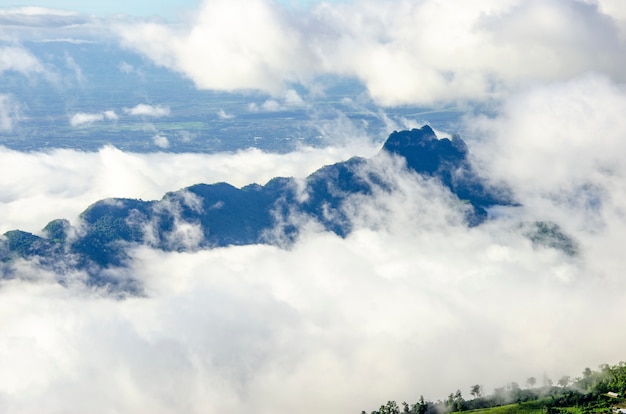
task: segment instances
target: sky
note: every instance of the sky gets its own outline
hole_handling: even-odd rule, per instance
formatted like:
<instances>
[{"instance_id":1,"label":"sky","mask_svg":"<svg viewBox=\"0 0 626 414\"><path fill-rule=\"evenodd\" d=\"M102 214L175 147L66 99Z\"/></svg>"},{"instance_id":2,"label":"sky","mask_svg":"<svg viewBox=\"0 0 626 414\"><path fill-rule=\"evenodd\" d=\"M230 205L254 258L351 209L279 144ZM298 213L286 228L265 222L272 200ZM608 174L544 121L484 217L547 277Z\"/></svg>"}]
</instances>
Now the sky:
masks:
<instances>
[{"instance_id":1,"label":"sky","mask_svg":"<svg viewBox=\"0 0 626 414\"><path fill-rule=\"evenodd\" d=\"M520 206L493 211L493 219L472 229L463 224L458 201L439 184L405 172L399 164L382 160L376 167L393 183L394 192L351 199L345 208L356 230L345 239L320 230L314 223L301 221L301 236L291 248L257 245L171 253L136 245L128 268L110 270L114 277L132 277L145 285L145 296L121 298L83 283L85 275L77 271L63 287L55 274L34 262L18 261L13 276L0 282L0 411L66 413L99 412L212 413L354 412L371 411L391 399L415 403L421 395L434 401L460 389L467 398L471 385L482 384L487 392L513 381L524 384L527 377L579 376L584 368L624 360L623 304L626 300L623 247L626 243L626 123L625 116L626 5L618 0L478 0L470 3L447 0L408 0L328 2L297 10L264 0L204 1L174 24L147 18L158 9L115 9L139 19L108 17L109 11L82 11L100 16L69 15L40 10L26 14L4 9L0 29L0 76L17 73L31 85L48 82L63 88L82 78L67 55L58 59L73 75L67 80L26 42L30 39L105 40L191 81L196 89L261 94L277 104L312 105L311 97L324 96L324 77L356 78L367 92L358 98L375 104L381 118L394 107L454 105L463 111L460 127L474 166L486 180L509 188ZM337 106L337 117L326 123L327 145L278 154L247 147L227 153L126 152L109 145L94 151L61 148L26 152L0 146L0 228L38 232L51 218L64 217L78 224L80 212L95 200L113 196L151 199L198 182L264 183L274 176L305 177L317 168L355 155L370 157L379 152L380 137L369 136L362 125L342 115ZM178 112L159 103L138 101L136 106L108 106L67 114L68 127L94 129L135 113L150 124L153 115L175 120ZM534 246L524 233L536 220L553 221L577 242L580 253L573 258L554 248ZM5 137L28 120L29 110L20 94L0 93L0 131ZM419 125L413 118L400 123L388 119L389 130ZM60 1L39 6L72 9Z\"/></svg>"},{"instance_id":2,"label":"sky","mask_svg":"<svg viewBox=\"0 0 626 414\"><path fill-rule=\"evenodd\" d=\"M38 1L22 0L8 0L2 8L38 7L76 12L84 14L93 15L104 17L111 15L122 14L139 17L152 18L158 18L170 21L175 21L184 15L187 11L192 10L197 7L202 2L199 0L161 0L157 1L135 0L130 1L114 0L103 2L88 2L76 0L42 0ZM276 3L291 7L305 7L314 2L307 0L283 0Z\"/></svg>"},{"instance_id":3,"label":"sky","mask_svg":"<svg viewBox=\"0 0 626 414\"><path fill-rule=\"evenodd\" d=\"M9 0L3 8L38 7L76 12L91 15L103 16L118 14L126 14L132 16L170 18L174 15L182 10L189 9L198 6L199 0L167 1L145 1L139 0L127 1L115 0L104 2L88 2L73 0L47 0L37 1Z\"/></svg>"}]
</instances>

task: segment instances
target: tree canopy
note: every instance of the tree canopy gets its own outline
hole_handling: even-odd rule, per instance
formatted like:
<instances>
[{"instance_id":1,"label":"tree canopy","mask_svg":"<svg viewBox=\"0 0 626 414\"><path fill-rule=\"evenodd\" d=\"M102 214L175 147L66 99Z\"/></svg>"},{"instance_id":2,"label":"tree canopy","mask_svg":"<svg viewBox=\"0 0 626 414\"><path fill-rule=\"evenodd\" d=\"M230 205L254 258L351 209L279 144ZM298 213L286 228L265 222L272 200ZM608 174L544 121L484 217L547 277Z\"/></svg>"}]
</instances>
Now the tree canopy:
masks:
<instances>
[{"instance_id":1,"label":"tree canopy","mask_svg":"<svg viewBox=\"0 0 626 414\"><path fill-rule=\"evenodd\" d=\"M465 400L460 389L450 393L444 401L439 400L435 402L425 400L421 395L415 404L402 403L402 410L396 402L391 399L377 410L371 411L371 414L443 414L480 409L486 409L511 404L531 404L535 408L549 414L560 412L573 412L568 407L578 408L580 413L601 413L610 412L610 407L625 403L626 387L626 361L615 365L602 364L596 371L586 367L582 372L582 376L573 379L569 376L565 375L560 378L555 386L552 381L547 375L543 374L543 384L537 388L537 381L535 377L529 377L526 381L527 388L522 389L517 382L511 382L501 387L496 388L492 394L484 395L483 386L476 384L468 387L473 399ZM366 410L361 412L367 414Z\"/></svg>"}]
</instances>

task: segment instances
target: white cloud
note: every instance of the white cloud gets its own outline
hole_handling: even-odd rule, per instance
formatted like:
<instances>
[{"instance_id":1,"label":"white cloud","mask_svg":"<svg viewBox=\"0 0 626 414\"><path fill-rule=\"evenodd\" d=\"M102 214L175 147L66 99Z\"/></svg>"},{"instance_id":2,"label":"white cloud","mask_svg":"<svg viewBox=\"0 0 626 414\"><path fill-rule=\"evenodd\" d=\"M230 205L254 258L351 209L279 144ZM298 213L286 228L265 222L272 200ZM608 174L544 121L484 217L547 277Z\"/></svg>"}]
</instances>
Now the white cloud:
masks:
<instances>
[{"instance_id":1,"label":"white cloud","mask_svg":"<svg viewBox=\"0 0 626 414\"><path fill-rule=\"evenodd\" d=\"M298 93L292 89L288 89L279 100L271 98L266 100L260 105L251 102L248 106L248 110L251 112L274 112L285 111L296 108L305 107L306 103Z\"/></svg>"},{"instance_id":2,"label":"white cloud","mask_svg":"<svg viewBox=\"0 0 626 414\"><path fill-rule=\"evenodd\" d=\"M16 123L20 117L20 106L11 95L0 94L0 131L11 131Z\"/></svg>"},{"instance_id":3,"label":"white cloud","mask_svg":"<svg viewBox=\"0 0 626 414\"><path fill-rule=\"evenodd\" d=\"M223 109L220 109L217 113L218 117L225 120L227 119L231 119L235 118L235 115L230 114L226 113Z\"/></svg>"},{"instance_id":4,"label":"white cloud","mask_svg":"<svg viewBox=\"0 0 626 414\"><path fill-rule=\"evenodd\" d=\"M168 139L165 135L158 134L153 137L153 143L157 146L164 149L169 147L170 144Z\"/></svg>"},{"instance_id":5,"label":"white cloud","mask_svg":"<svg viewBox=\"0 0 626 414\"><path fill-rule=\"evenodd\" d=\"M345 239L309 229L288 251L270 246L232 247L192 253L165 253L145 248L133 250L134 263L121 273L143 281L147 296L116 300L71 283L67 289L46 281L53 278L23 262L17 271L41 282L4 281L0 294L0 312L5 322L0 340L0 405L5 412L35 411L45 405L45 412L124 411L201 412L345 412L370 411L390 399L413 401L421 394L430 399L444 398L450 391L479 383L488 389L546 373L551 377L574 376L585 367L622 360L625 331L606 327L620 325L626 286L622 276L625 221L618 213L626 208L619 137L622 133L623 90L604 77L590 77L536 89L511 98L495 118L480 120L470 137L484 171L509 182L526 205L516 213L470 230L459 223L463 206L437 184L399 171L397 164L381 158L371 168L393 180L393 192L377 191L374 198L357 197L347 204L357 230ZM240 185L284 175L304 176L321 165L357 154L371 156L378 148L360 142L358 147L306 149L285 156L250 150L232 154L128 154L109 147L94 153L59 150L43 154L0 150L1 199L0 214L8 228L39 229L51 218L74 216L92 201L111 195L157 199L165 192L198 182L228 181ZM573 259L554 249L534 247L522 233L518 220L555 219L580 242L581 255ZM611 191L600 192L604 225L592 229L573 226L589 206L572 203L566 208L545 208L568 183L589 183ZM181 222L171 237L195 246L199 229Z\"/></svg>"},{"instance_id":6,"label":"white cloud","mask_svg":"<svg viewBox=\"0 0 626 414\"><path fill-rule=\"evenodd\" d=\"M118 115L117 114L114 110L108 110L102 113L105 119L114 121L119 119Z\"/></svg>"},{"instance_id":7,"label":"white cloud","mask_svg":"<svg viewBox=\"0 0 626 414\"><path fill-rule=\"evenodd\" d=\"M101 122L105 120L114 121L118 120L118 116L114 110L109 110L99 113L88 113L80 112L73 114L70 118L70 125L75 126L87 125L92 124L96 122Z\"/></svg>"},{"instance_id":8,"label":"white cloud","mask_svg":"<svg viewBox=\"0 0 626 414\"><path fill-rule=\"evenodd\" d=\"M81 44L96 44L97 42L98 41L81 39L69 38L54 38L52 39L47 39L37 40L38 42L43 43L66 43L78 45Z\"/></svg>"},{"instance_id":9,"label":"white cloud","mask_svg":"<svg viewBox=\"0 0 626 414\"><path fill-rule=\"evenodd\" d=\"M133 65L130 64L126 62L122 62L119 66L119 70L123 73L127 74L134 73L136 70Z\"/></svg>"},{"instance_id":10,"label":"white cloud","mask_svg":"<svg viewBox=\"0 0 626 414\"><path fill-rule=\"evenodd\" d=\"M626 8L624 8L624 4L619 0L598 0L597 3L600 11L610 16L613 18L620 31L622 41L626 41Z\"/></svg>"},{"instance_id":11,"label":"white cloud","mask_svg":"<svg viewBox=\"0 0 626 414\"><path fill-rule=\"evenodd\" d=\"M285 104L290 107L296 107L303 106L305 103L301 96L298 93L298 92L292 89L290 89L286 91L284 98Z\"/></svg>"},{"instance_id":12,"label":"white cloud","mask_svg":"<svg viewBox=\"0 0 626 414\"><path fill-rule=\"evenodd\" d=\"M104 21L94 16L85 15L70 11L50 9L41 7L23 7L8 9L0 9L0 25L3 29L0 37L11 41L28 42L68 42L76 44L96 42L101 41L104 37L111 39L111 34ZM110 20L115 20L120 16L112 16Z\"/></svg>"},{"instance_id":13,"label":"white cloud","mask_svg":"<svg viewBox=\"0 0 626 414\"><path fill-rule=\"evenodd\" d=\"M623 86L614 84L605 77L588 76L577 80L532 89L509 98L496 117L468 120L469 125L477 139L476 153L487 174L495 180L501 180L512 188L516 197L525 206L514 214L536 219L551 219L579 240L585 260L582 266L588 277L621 278L619 268L624 265L619 248L624 242L621 235L626 234L626 221L624 217L626 206L626 165L620 154L625 150L623 137L626 133L626 123L621 115L626 108L626 91Z\"/></svg>"},{"instance_id":14,"label":"white cloud","mask_svg":"<svg viewBox=\"0 0 626 414\"><path fill-rule=\"evenodd\" d=\"M103 121L105 117L102 113L86 113L80 112L71 116L70 121L71 126L77 126L95 123L93 122Z\"/></svg>"},{"instance_id":15,"label":"white cloud","mask_svg":"<svg viewBox=\"0 0 626 414\"><path fill-rule=\"evenodd\" d=\"M600 259L593 252L580 263L550 250L537 250L508 223L499 222L470 230L438 219L451 212L448 198L435 186L422 187L409 176L400 176L400 198L395 194L376 200L395 210L386 218L404 226L387 226L374 230L362 228L346 239L323 233L306 233L290 251L268 246L233 247L193 253L165 253L143 248L134 251L135 263L128 273L145 282L147 296L122 300L107 299L78 287L65 288L45 283L4 282L0 295L0 309L6 321L0 341L0 359L4 368L0 374L0 403L6 412L35 411L44 404L47 412L100 412L157 409L162 412L263 412L355 412L372 410L389 399L413 401L421 394L430 399L443 398L452 390L481 382L487 389L545 373L553 378L577 374L585 367L622 359L625 331L605 328L620 324L626 285L620 273L589 273L586 265Z\"/></svg>"},{"instance_id":16,"label":"white cloud","mask_svg":"<svg viewBox=\"0 0 626 414\"><path fill-rule=\"evenodd\" d=\"M71 11L64 10L54 9L44 7L30 6L1 10L0 13L3 16L9 16L13 15L18 16L40 16L44 15L49 16L75 16L79 14Z\"/></svg>"},{"instance_id":17,"label":"white cloud","mask_svg":"<svg viewBox=\"0 0 626 414\"><path fill-rule=\"evenodd\" d=\"M72 56L70 56L66 51L65 56L66 66L71 70L72 70L75 76L76 80L79 85L84 85L85 79L83 72L81 68L75 61Z\"/></svg>"},{"instance_id":18,"label":"white cloud","mask_svg":"<svg viewBox=\"0 0 626 414\"><path fill-rule=\"evenodd\" d=\"M346 240L308 227L290 249L262 246L233 247L190 253L166 253L145 248L133 249L134 262L117 276L131 276L144 282L147 296L117 300L77 283L64 288L52 282L54 276L21 262L16 272L33 276L39 283L5 279L0 290L0 312L3 323L0 341L0 406L2 412L261 412L356 412L371 410L390 399L414 401L421 395L434 400L479 382L489 389L532 376L575 376L585 367L622 360L626 331L609 327L622 326L626 282L623 276L626 227L625 90L623 84L623 8L608 0L601 1L599 14L592 2L492 0L467 3L428 0L420 1L321 3L307 15L293 15L257 0L235 21L241 2L206 2L191 28L179 31L153 23L124 30L125 40L161 64L185 73L202 88L256 88L273 92L273 97L250 110L268 110L307 105L287 83L327 72L360 78L377 101L386 104L495 97L502 103L489 108L492 116L468 116L463 127L476 163L491 180L508 184L523 206L504 210L499 218L471 230L459 224L464 206L433 182L401 173L395 163L380 158L371 168L393 180L394 192L375 191L375 198L355 197L345 206L357 228ZM372 156L379 149L346 117L320 124L320 134L345 145L278 155L251 149L231 154L131 154L109 147L91 153L64 150L24 153L0 148L0 232L17 228L36 232L54 217L75 218L88 204L108 196L159 199L164 193L200 182L263 183L275 176L305 176L320 166L356 155ZM571 258L554 249L535 247L523 234L521 222L552 219L579 242L581 255ZM198 227L180 221L170 238L194 248L199 240ZM11 97L0 97L0 127L10 130L17 117ZM170 108L142 104L123 110L126 115L166 116ZM101 121L117 119L115 111L81 115Z\"/></svg>"},{"instance_id":19,"label":"white cloud","mask_svg":"<svg viewBox=\"0 0 626 414\"><path fill-rule=\"evenodd\" d=\"M22 47L14 46L2 46L0 49L0 73L7 71L16 71L27 75L31 74L44 72L43 64L30 52Z\"/></svg>"},{"instance_id":20,"label":"white cloud","mask_svg":"<svg viewBox=\"0 0 626 414\"><path fill-rule=\"evenodd\" d=\"M398 0L383 2L364 0L345 3L321 3L301 13L284 9L269 1L256 0L243 6L238 2L214 1L204 3L195 19L185 28L177 31L155 23L122 27L120 31L124 44L146 55L159 64L184 73L201 88L226 90L243 89L259 89L280 96L291 82L308 82L313 76L327 73L357 77L364 83L375 100L384 105L411 104L430 104L434 102L498 98L505 90L514 90L528 84L565 80L592 71L601 72L618 81L626 80L622 69L626 63L626 40L621 33L624 21L622 8L607 0L599 4L575 0L524 1L512 0L505 1L483 0L461 4L452 0L428 0L424 1Z\"/></svg>"},{"instance_id":21,"label":"white cloud","mask_svg":"<svg viewBox=\"0 0 626 414\"><path fill-rule=\"evenodd\" d=\"M275 100L273 99L268 99L261 105L261 109L266 112L276 112L282 109L281 105Z\"/></svg>"},{"instance_id":22,"label":"white cloud","mask_svg":"<svg viewBox=\"0 0 626 414\"><path fill-rule=\"evenodd\" d=\"M124 61L120 63L118 67L120 71L121 72L125 74L133 74L143 79L144 75L144 73L142 69L138 68L127 62Z\"/></svg>"},{"instance_id":23,"label":"white cloud","mask_svg":"<svg viewBox=\"0 0 626 414\"><path fill-rule=\"evenodd\" d=\"M161 117L170 115L170 108L165 106L155 105L156 106L145 104L139 104L134 107L130 108L124 108L124 112L129 115L136 116Z\"/></svg>"},{"instance_id":24,"label":"white cloud","mask_svg":"<svg viewBox=\"0 0 626 414\"><path fill-rule=\"evenodd\" d=\"M626 133L626 122L622 115L626 108L626 91L623 86L614 84L605 77L597 76L587 76L565 83L556 83L547 87L535 88L511 97L507 100L496 117L469 120L468 125L480 139L477 152L489 176L504 180L513 187L524 204L550 199L561 208L579 208L581 203L590 203L588 212L594 211L593 199L604 204L610 200L621 201L626 195L621 189L622 180L626 178L626 169L620 154L626 150L623 137Z\"/></svg>"},{"instance_id":25,"label":"white cloud","mask_svg":"<svg viewBox=\"0 0 626 414\"><path fill-rule=\"evenodd\" d=\"M237 1L218 0L203 3L187 30L175 31L163 25L151 23L120 27L120 34L125 44L141 51L157 63L186 74L201 88L229 90L242 89L259 89L280 92L284 80L293 78L294 74L306 68L307 62L300 53L293 54L300 45L298 39L299 33L291 27L286 15L271 7L265 0Z\"/></svg>"},{"instance_id":26,"label":"white cloud","mask_svg":"<svg viewBox=\"0 0 626 414\"><path fill-rule=\"evenodd\" d=\"M0 9L0 21L8 25L36 26L59 26L75 24L82 22L85 18L77 13L69 11L39 7L30 6L8 9Z\"/></svg>"},{"instance_id":27,"label":"white cloud","mask_svg":"<svg viewBox=\"0 0 626 414\"><path fill-rule=\"evenodd\" d=\"M66 218L74 222L79 213L92 203L100 199L111 197L123 197L149 199L159 199L167 192L195 184L225 181L237 186L241 186L255 182L263 184L275 176L289 176L304 177L323 165L339 161L356 154L369 156L376 151L376 146L369 144L365 136L358 140L343 139L341 147L329 147L322 149L303 148L299 151L282 155L263 152L257 149L251 149L227 155L153 153L149 154L125 153L113 147L105 147L96 152L85 152L69 150L59 150L25 153L0 147L0 175L5 177L0 183L0 234L15 228L38 233L51 219Z\"/></svg>"}]
</instances>

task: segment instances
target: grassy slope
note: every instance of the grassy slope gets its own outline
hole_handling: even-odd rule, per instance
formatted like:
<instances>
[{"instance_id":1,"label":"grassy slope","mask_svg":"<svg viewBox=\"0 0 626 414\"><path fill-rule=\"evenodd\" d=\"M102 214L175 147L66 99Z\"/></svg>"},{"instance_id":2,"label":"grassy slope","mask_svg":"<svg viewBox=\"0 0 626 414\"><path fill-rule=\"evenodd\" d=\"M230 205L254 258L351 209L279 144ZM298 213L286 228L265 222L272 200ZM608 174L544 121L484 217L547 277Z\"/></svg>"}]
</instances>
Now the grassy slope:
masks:
<instances>
[{"instance_id":1,"label":"grassy slope","mask_svg":"<svg viewBox=\"0 0 626 414\"><path fill-rule=\"evenodd\" d=\"M490 408L465 411L462 413L481 414L546 414L546 407L549 403L551 399L543 399L521 403L516 403ZM584 410L579 407L559 407L554 408L554 412L562 414L603 413L607 412L607 408L600 408Z\"/></svg>"}]
</instances>

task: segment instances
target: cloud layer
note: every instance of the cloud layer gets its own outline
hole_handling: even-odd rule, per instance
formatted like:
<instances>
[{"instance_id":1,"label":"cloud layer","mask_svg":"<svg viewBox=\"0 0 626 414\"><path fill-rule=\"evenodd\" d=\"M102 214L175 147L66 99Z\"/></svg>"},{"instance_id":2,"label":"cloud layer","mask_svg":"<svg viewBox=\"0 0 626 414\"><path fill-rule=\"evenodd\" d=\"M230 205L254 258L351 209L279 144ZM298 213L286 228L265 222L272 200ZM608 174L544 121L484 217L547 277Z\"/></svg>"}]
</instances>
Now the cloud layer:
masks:
<instances>
[{"instance_id":1,"label":"cloud layer","mask_svg":"<svg viewBox=\"0 0 626 414\"><path fill-rule=\"evenodd\" d=\"M356 412L373 409L389 399L413 401L421 394L435 400L459 388L467 394L471 384L480 383L488 390L532 376L576 376L584 367L623 360L624 330L607 328L621 324L626 287L622 272L625 227L624 168L618 152L626 126L615 118L622 112L626 93L605 77L590 76L512 95L492 118L467 118L470 148L484 172L510 186L523 207L509 209L485 225L470 229L460 224L459 204L439 185L399 171L398 165L381 160L376 168L394 179L394 192L355 199L347 206L357 230L345 239L309 228L289 250L268 246L232 247L192 253L166 253L145 248L134 249L131 267L117 272L118 277L132 276L144 284L146 296L118 300L78 283L62 288L33 265L24 262L17 272L35 282L18 280L4 281L0 292L3 333L0 337L0 406L6 412L33 411L45 405L47 412L121 411L196 412ZM252 150L231 155L125 154L108 147L95 154L60 151L44 154L6 153L3 157L29 173L16 176L16 186L4 185L5 209L11 205L8 194L21 206L15 220L41 221L42 209L59 217L58 202L84 203L85 198L111 195L153 198L163 191L199 181L262 182L275 175L304 175L320 164L348 156L325 150L276 156ZM532 245L522 224L539 218L557 221L580 244L580 255L573 258L555 249ZM38 211L29 216L27 205L36 206ZM71 171L88 171L80 179Z\"/></svg>"},{"instance_id":2,"label":"cloud layer","mask_svg":"<svg viewBox=\"0 0 626 414\"><path fill-rule=\"evenodd\" d=\"M0 94L0 132L7 131L11 131L16 123L20 117L20 107L19 105L12 96L4 94Z\"/></svg>"},{"instance_id":3,"label":"cloud layer","mask_svg":"<svg viewBox=\"0 0 626 414\"><path fill-rule=\"evenodd\" d=\"M0 406L6 412L33 411L45 406L46 412L135 412L149 408L159 412L311 412L355 412L372 409L391 398L413 401L421 394L434 400L478 382L491 389L511 381L523 382L528 376L574 376L585 366L617 361L623 356L624 331L605 327L620 325L626 284L616 263L619 257L589 247L589 242L611 244L617 233L604 229L577 234L584 246L581 257L571 258L554 249L534 247L517 224L526 217L502 218L471 230L459 224L458 204L438 185L398 171L398 166L381 161L378 167L396 179L394 193L354 200L353 218L360 227L346 239L311 229L289 250L266 246L232 247L192 253L166 253L145 248L134 249L132 267L117 272L119 277L131 276L143 282L147 296L117 300L98 290L88 290L79 283L64 288L48 280L46 274L25 264L18 271L36 281L3 281L0 297L3 331L0 341L0 358L5 368L0 376Z\"/></svg>"},{"instance_id":4,"label":"cloud layer","mask_svg":"<svg viewBox=\"0 0 626 414\"><path fill-rule=\"evenodd\" d=\"M13 71L27 75L39 72L43 72L43 67L41 63L34 55L24 48L17 46L0 46L0 75L6 71Z\"/></svg>"},{"instance_id":5,"label":"cloud layer","mask_svg":"<svg viewBox=\"0 0 626 414\"><path fill-rule=\"evenodd\" d=\"M552 84L548 87L531 89L507 100L494 118L482 117L470 120L470 127L481 140L476 149L488 175L506 181L516 189L518 198L526 205L549 201L555 206L549 212L558 216L558 210L564 208L589 213L581 218L581 225L592 216L601 219L613 203L621 204L625 198L620 184L626 176L625 166L619 155L623 149L626 124L621 114L626 108L626 96L624 87L613 83L603 76L587 76L569 82Z\"/></svg>"},{"instance_id":6,"label":"cloud layer","mask_svg":"<svg viewBox=\"0 0 626 414\"><path fill-rule=\"evenodd\" d=\"M80 283L82 274L70 275L64 287L34 263L17 262L17 277L0 281L0 411L9 413L45 411L52 413L112 412L207 413L359 412L371 410L390 399L413 402L421 395L434 400L479 382L487 391L512 381L523 383L528 376L577 376L584 367L624 360L623 304L626 300L623 247L626 243L626 201L624 52L626 11L621 1L481 0L469 4L444 0L321 3L306 10L288 10L266 0L226 1L205 2L187 27L147 23L117 26L125 44L162 65L185 74L203 89L261 89L275 96L250 111L305 105L290 84L300 82L318 92L317 75L334 74L361 79L376 102L387 105L480 100L482 108L470 108L461 128L477 167L490 181L508 186L522 206L492 211L492 221L470 229L460 223L462 205L436 183L403 173L395 163L382 160L376 167L394 180L394 191L353 199L345 206L357 230L344 240L302 221L302 237L288 249L258 245L179 253L135 247L129 268L110 271L112 276L142 281L146 296L121 298ZM87 205L104 197L160 198L165 192L201 182L263 183L275 176L305 176L318 167L356 155L370 156L378 150L369 138L352 139L329 139L346 145L276 155L249 149L230 154L131 154L107 146L96 152L61 150L25 153L0 148L0 232L18 228L36 233L51 219L64 217L74 221ZM554 248L535 245L523 234L534 220L552 220L578 242L580 254L573 258ZM29 75L42 69L36 58L17 46L5 46L0 57L0 72L15 71ZM9 132L19 116L18 96L0 95L0 130ZM144 117L172 115L166 107L143 104L117 112ZM68 118L77 125L114 119L115 112L83 111ZM322 131L339 134L342 118ZM165 146L167 137L156 134L155 143ZM216 117L233 116L222 109ZM56 18L73 21L74 14Z\"/></svg>"},{"instance_id":7,"label":"cloud layer","mask_svg":"<svg viewBox=\"0 0 626 414\"><path fill-rule=\"evenodd\" d=\"M155 117L159 117L168 116L170 113L170 109L171 108L157 105L139 104L131 108L124 108L124 112L129 115L138 116Z\"/></svg>"},{"instance_id":8,"label":"cloud layer","mask_svg":"<svg viewBox=\"0 0 626 414\"><path fill-rule=\"evenodd\" d=\"M118 119L118 115L113 110L109 110L101 113L88 113L80 112L73 114L70 118L70 125L75 126L88 125L96 122L100 122L106 120L114 121Z\"/></svg>"},{"instance_id":9,"label":"cloud layer","mask_svg":"<svg viewBox=\"0 0 626 414\"><path fill-rule=\"evenodd\" d=\"M157 23L135 24L118 28L124 44L162 65L185 74L201 88L225 90L258 89L279 95L292 82L310 83L320 74L336 74L360 79L367 87L372 98L382 105L417 104L497 98L504 92L530 84L569 79L590 71L602 72L619 81L624 81L625 46L623 6L611 1L555 0L505 1L483 0L461 5L454 1L422 1L396 0L383 3L367 0L344 3L321 3L305 11L286 10L268 0L240 1L218 1L205 2L188 26L175 29Z\"/></svg>"},{"instance_id":10,"label":"cloud layer","mask_svg":"<svg viewBox=\"0 0 626 414\"><path fill-rule=\"evenodd\" d=\"M304 148L300 151L282 155L267 153L252 149L229 155L179 154L158 153L144 154L125 153L114 147L105 147L97 152L85 152L66 150L26 153L0 148L0 174L6 178L0 183L0 215L2 219L0 234L15 228L37 233L49 221L56 218L66 218L72 221L90 204L103 198L114 197L141 198L146 200L159 199L167 192L195 184L226 181L236 186L242 186L255 182L263 184L275 176L286 176L304 177L323 165L343 160L353 155L372 155L377 147L366 141L351 141L340 147L330 147L322 149Z\"/></svg>"}]
</instances>

